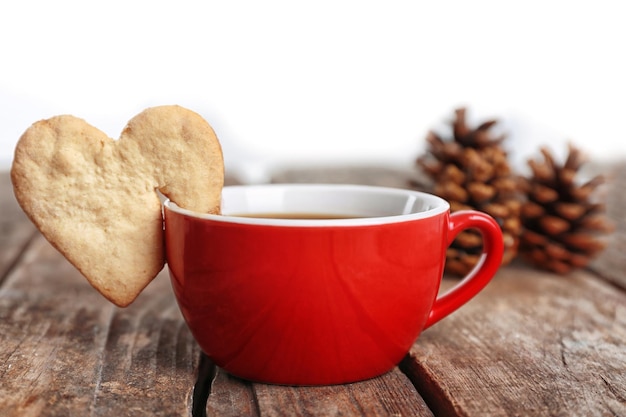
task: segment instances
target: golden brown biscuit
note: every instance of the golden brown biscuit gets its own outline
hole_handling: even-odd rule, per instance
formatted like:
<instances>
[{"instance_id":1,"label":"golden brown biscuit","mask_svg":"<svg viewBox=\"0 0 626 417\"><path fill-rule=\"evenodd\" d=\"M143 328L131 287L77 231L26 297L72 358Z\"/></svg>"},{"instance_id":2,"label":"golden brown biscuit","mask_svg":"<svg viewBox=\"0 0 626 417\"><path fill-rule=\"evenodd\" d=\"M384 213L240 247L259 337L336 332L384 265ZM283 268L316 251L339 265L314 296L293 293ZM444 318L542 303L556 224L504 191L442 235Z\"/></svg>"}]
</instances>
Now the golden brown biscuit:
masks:
<instances>
[{"instance_id":1,"label":"golden brown biscuit","mask_svg":"<svg viewBox=\"0 0 626 417\"><path fill-rule=\"evenodd\" d=\"M47 239L108 299L120 307L129 305L164 266L163 225L161 204L157 190L182 207L201 212L219 213L224 174L221 146L210 125L196 113L178 106L162 106L147 109L130 120L117 141L82 120L72 116L59 116L33 124L20 138L16 148L11 174L15 195L22 208Z\"/></svg>"}]
</instances>

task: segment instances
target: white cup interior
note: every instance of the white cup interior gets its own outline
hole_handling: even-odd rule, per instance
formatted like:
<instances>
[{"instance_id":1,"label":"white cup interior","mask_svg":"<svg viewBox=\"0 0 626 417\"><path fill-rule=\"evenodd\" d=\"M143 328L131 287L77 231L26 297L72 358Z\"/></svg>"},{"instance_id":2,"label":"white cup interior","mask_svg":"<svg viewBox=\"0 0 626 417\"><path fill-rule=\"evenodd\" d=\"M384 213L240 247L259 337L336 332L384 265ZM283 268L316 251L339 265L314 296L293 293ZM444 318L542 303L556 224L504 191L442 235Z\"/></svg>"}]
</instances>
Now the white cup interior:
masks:
<instances>
[{"instance_id":1,"label":"white cup interior","mask_svg":"<svg viewBox=\"0 0 626 417\"><path fill-rule=\"evenodd\" d=\"M433 195L411 190L357 185L311 184L271 184L267 185L249 185L224 187L222 194L222 214L218 216L192 212L178 207L170 201L164 202L168 208L189 215L221 221L256 224L293 225L324 225L377 224L403 221L434 216L447 210L450 206L445 200ZM298 219L242 217L253 214L260 215L272 214L278 217L283 213L294 214L308 214L349 217L338 219Z\"/></svg>"}]
</instances>

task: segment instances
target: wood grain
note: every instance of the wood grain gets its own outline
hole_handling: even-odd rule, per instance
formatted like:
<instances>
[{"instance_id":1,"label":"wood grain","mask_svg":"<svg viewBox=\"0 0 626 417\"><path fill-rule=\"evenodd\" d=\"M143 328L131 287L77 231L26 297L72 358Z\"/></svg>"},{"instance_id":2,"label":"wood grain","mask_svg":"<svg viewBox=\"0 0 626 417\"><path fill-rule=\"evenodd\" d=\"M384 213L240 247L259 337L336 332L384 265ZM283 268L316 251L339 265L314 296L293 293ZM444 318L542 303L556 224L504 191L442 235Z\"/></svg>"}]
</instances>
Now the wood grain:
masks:
<instances>
[{"instance_id":1,"label":"wood grain","mask_svg":"<svg viewBox=\"0 0 626 417\"><path fill-rule=\"evenodd\" d=\"M254 386L255 395L263 416L273 417L286 416L353 416L357 415L370 416L432 416L432 414L407 377L398 370L398 368L380 377L356 383L333 386L304 387L275 386L258 384Z\"/></svg>"},{"instance_id":2,"label":"wood grain","mask_svg":"<svg viewBox=\"0 0 626 417\"><path fill-rule=\"evenodd\" d=\"M589 268L564 276L541 272L518 263L503 268L482 293L458 311L423 333L400 366L384 376L359 383L321 387L289 387L253 383L240 380L200 360L200 352L177 308L166 273L162 273L128 309L115 308L90 287L82 276L38 234L13 200L7 174L0 174L0 321L0 416L190 416L193 409L198 417L205 411L208 416L399 416L626 416L626 273L626 215L626 169L622 169L609 189L609 213L617 225L611 245ZM368 183L401 187L408 176L385 170L337 169L282 176L285 181ZM195 384L196 410L191 406ZM444 288L454 284L456 280L445 280Z\"/></svg>"},{"instance_id":3,"label":"wood grain","mask_svg":"<svg viewBox=\"0 0 626 417\"><path fill-rule=\"evenodd\" d=\"M8 172L0 172L0 285L15 264L19 260L19 256L36 233L36 229L23 212L13 197L13 192L9 174Z\"/></svg>"},{"instance_id":4,"label":"wood grain","mask_svg":"<svg viewBox=\"0 0 626 417\"><path fill-rule=\"evenodd\" d=\"M194 384L199 352L178 311L166 276L159 276L130 308L122 309L116 308L94 291L67 261L39 235L27 250L20 263L10 275L0 290L0 415L4 417L21 416L118 416L184 416L189 415L191 390Z\"/></svg>"},{"instance_id":5,"label":"wood grain","mask_svg":"<svg viewBox=\"0 0 626 417\"><path fill-rule=\"evenodd\" d=\"M318 416L429 416L433 415L417 392L409 379L397 368L382 376L357 383L328 386L303 387L272 385L247 382L231 376L218 368L213 383L207 406L207 416L307 416L311 417Z\"/></svg>"},{"instance_id":6,"label":"wood grain","mask_svg":"<svg viewBox=\"0 0 626 417\"><path fill-rule=\"evenodd\" d=\"M608 235L605 240L608 245L591 264L590 268L599 275L626 290L626 172L626 164L618 164L606 172L607 182L605 189L605 195L599 197L606 202L607 208L607 216L613 223L615 228L614 232Z\"/></svg>"},{"instance_id":7,"label":"wood grain","mask_svg":"<svg viewBox=\"0 0 626 417\"><path fill-rule=\"evenodd\" d=\"M0 289L0 415L8 417L27 415L39 416L188 415L192 412L192 388L209 387L204 392L196 391L197 406L205 401L207 414L224 416L289 415L303 416L356 415L386 416L397 415L432 416L430 412L407 377L397 369L381 377L359 383L329 387L288 387L250 383L233 377L221 370L208 370L204 376L210 380L195 382L200 353L177 309L166 274L162 273L130 307L120 310L104 300L56 250L30 226L33 237L22 256L17 249L11 256L17 258L15 266ZM15 242L19 235L6 236L7 242ZM31 225L24 217L22 224ZM196 414L203 414L196 406ZM13 211L19 217L19 208Z\"/></svg>"},{"instance_id":8,"label":"wood grain","mask_svg":"<svg viewBox=\"0 0 626 417\"><path fill-rule=\"evenodd\" d=\"M582 270L566 277L534 271L522 266L512 266L502 270L480 295L465 306L425 332L411 350L411 356L402 362L402 368L413 381L436 415L491 416L541 415L568 416L611 416L626 415L626 295Z\"/></svg>"},{"instance_id":9,"label":"wood grain","mask_svg":"<svg viewBox=\"0 0 626 417\"><path fill-rule=\"evenodd\" d=\"M256 417L260 415L260 411L257 405L254 391L252 383L232 376L218 368L214 377L206 408L207 416L222 416L226 417L233 416L237 416Z\"/></svg>"}]
</instances>

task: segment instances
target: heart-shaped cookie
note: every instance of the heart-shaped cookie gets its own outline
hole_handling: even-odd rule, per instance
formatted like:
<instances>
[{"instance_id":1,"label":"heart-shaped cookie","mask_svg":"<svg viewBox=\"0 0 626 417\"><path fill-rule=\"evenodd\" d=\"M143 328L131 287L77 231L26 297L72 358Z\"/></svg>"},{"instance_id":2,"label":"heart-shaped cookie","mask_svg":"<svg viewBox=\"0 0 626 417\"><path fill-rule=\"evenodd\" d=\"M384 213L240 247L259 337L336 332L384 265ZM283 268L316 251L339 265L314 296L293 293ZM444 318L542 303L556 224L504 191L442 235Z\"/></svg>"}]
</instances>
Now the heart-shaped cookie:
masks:
<instances>
[{"instance_id":1,"label":"heart-shaped cookie","mask_svg":"<svg viewBox=\"0 0 626 417\"><path fill-rule=\"evenodd\" d=\"M46 238L86 277L93 287L118 306L129 305L164 266L163 225L161 203L157 190L182 207L199 212L219 212L224 170L221 148L213 129L199 114L178 106L161 106L147 109L130 120L117 141L80 119L72 116L59 116L33 124L21 137L16 148L11 174L15 195L22 208Z\"/></svg>"}]
</instances>

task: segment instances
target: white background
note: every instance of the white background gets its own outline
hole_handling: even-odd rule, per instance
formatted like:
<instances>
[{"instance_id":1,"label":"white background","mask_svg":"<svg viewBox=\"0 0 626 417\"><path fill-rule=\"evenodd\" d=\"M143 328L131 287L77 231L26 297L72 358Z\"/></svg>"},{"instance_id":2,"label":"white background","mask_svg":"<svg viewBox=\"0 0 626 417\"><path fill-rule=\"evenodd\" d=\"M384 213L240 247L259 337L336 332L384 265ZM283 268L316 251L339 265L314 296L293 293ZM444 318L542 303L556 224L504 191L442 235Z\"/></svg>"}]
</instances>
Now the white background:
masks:
<instances>
[{"instance_id":1,"label":"white background","mask_svg":"<svg viewBox=\"0 0 626 417\"><path fill-rule=\"evenodd\" d=\"M408 166L423 149L425 132L451 118L455 107L466 104L475 122L496 116L509 136L507 148L519 167L545 143L561 154L570 140L596 159L619 159L625 155L626 16L619 1L534 1L518 2L488 1L213 1L16 1L0 4L0 170L9 168L17 138L32 122L58 114L75 114L117 139L127 120L147 106L178 103L202 114L215 129L223 145L227 168L255 181L262 177L267 168L315 163L390 163Z\"/></svg>"}]
</instances>

